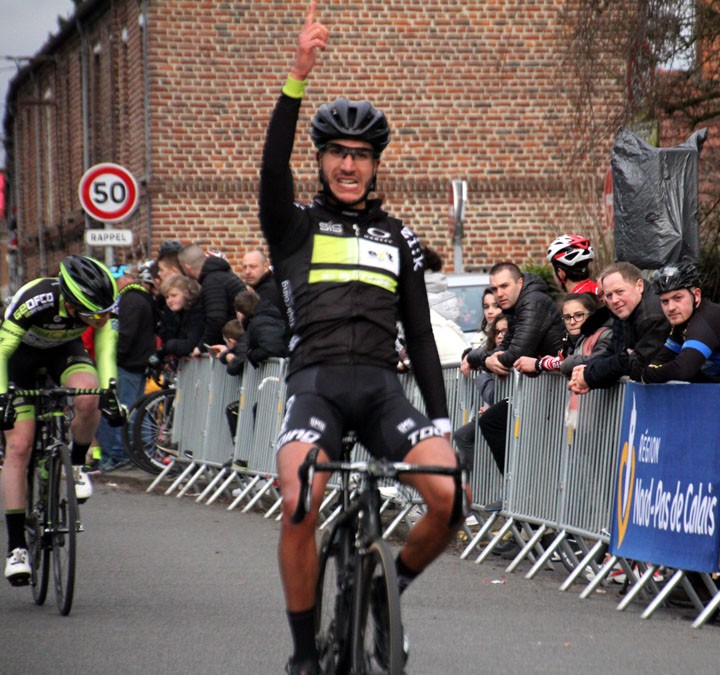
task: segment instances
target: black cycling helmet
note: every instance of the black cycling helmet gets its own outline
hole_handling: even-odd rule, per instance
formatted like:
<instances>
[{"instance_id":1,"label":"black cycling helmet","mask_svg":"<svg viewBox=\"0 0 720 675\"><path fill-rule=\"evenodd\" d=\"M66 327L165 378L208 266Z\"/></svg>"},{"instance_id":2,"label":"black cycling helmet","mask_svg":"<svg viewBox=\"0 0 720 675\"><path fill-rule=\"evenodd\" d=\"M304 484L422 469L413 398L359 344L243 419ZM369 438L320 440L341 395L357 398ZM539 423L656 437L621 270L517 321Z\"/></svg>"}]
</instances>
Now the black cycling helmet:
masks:
<instances>
[{"instance_id":1,"label":"black cycling helmet","mask_svg":"<svg viewBox=\"0 0 720 675\"><path fill-rule=\"evenodd\" d=\"M354 101L344 98L340 98L332 102L321 106L317 111L311 122L311 137L317 149L322 151L328 142L339 139L354 139L370 143L378 157L389 143L390 131L388 123L384 113L378 110L368 101Z\"/></svg>"},{"instance_id":2,"label":"black cycling helmet","mask_svg":"<svg viewBox=\"0 0 720 675\"><path fill-rule=\"evenodd\" d=\"M700 281L698 270L694 263L681 263L667 265L658 271L653 278L653 284L655 289L658 294L664 293L679 289L690 289L699 287Z\"/></svg>"},{"instance_id":3,"label":"black cycling helmet","mask_svg":"<svg viewBox=\"0 0 720 675\"><path fill-rule=\"evenodd\" d=\"M60 265L60 271L58 279L61 291L66 301L79 311L85 313L103 313L109 311L115 303L118 293L116 283L109 269L101 263L91 258L76 255L72 255L65 258Z\"/></svg>"}]
</instances>

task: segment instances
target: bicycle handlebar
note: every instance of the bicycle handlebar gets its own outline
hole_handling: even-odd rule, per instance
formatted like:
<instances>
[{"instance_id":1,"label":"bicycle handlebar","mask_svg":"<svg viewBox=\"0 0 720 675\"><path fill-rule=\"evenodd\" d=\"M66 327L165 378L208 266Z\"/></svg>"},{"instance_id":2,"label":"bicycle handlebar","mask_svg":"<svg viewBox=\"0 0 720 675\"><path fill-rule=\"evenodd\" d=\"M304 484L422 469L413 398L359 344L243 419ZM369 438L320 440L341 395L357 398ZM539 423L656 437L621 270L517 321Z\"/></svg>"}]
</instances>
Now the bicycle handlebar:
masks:
<instances>
[{"instance_id":1,"label":"bicycle handlebar","mask_svg":"<svg viewBox=\"0 0 720 675\"><path fill-rule=\"evenodd\" d=\"M315 472L355 472L365 474L375 478L396 478L404 474L430 474L451 476L454 480L455 491L449 526L454 527L463 518L465 510L464 470L458 466L454 467L412 464L405 462L392 462L385 459L377 459L350 461L336 461L318 462L317 458L319 451L319 447L312 447L298 470L301 488L297 506L291 517L291 523L299 524L311 509L312 491L312 484Z\"/></svg>"},{"instance_id":2,"label":"bicycle handlebar","mask_svg":"<svg viewBox=\"0 0 720 675\"><path fill-rule=\"evenodd\" d=\"M109 393L116 394L117 388L117 384L115 380L111 379L107 388L72 388L63 386L31 389L16 389L11 383L8 388L8 395L12 398L20 397L37 399L42 398L58 399L84 395L104 395Z\"/></svg>"}]
</instances>

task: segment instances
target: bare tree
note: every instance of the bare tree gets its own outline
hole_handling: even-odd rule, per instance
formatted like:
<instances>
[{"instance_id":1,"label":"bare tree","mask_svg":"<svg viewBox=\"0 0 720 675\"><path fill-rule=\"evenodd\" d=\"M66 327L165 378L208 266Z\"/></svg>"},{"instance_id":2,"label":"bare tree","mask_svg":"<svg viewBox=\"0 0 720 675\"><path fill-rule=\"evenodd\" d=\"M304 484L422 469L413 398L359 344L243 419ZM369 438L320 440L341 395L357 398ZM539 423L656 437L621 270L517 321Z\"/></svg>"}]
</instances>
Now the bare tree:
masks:
<instances>
[{"instance_id":1,"label":"bare tree","mask_svg":"<svg viewBox=\"0 0 720 675\"><path fill-rule=\"evenodd\" d=\"M568 0L563 16L569 40L563 65L568 74L575 111L575 124L589 132L578 136L576 152L588 156L608 149L596 147L596 139L610 137L621 125L632 129L651 144L666 146L677 144L699 128L710 127L710 138L701 155L700 214L705 292L720 300L720 116L720 0Z\"/></svg>"}]
</instances>

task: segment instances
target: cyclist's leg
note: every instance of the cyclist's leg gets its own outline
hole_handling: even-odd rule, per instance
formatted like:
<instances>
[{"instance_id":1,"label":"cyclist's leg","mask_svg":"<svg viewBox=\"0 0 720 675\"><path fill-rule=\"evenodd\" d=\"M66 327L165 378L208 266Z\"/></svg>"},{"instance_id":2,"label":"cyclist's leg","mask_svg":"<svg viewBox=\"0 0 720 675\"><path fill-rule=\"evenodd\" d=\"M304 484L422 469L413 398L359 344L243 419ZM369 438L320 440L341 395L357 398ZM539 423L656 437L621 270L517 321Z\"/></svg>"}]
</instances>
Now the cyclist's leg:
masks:
<instances>
[{"instance_id":1,"label":"cyclist's leg","mask_svg":"<svg viewBox=\"0 0 720 675\"><path fill-rule=\"evenodd\" d=\"M99 396L76 396L73 403L74 416L70 426L72 437L72 465L84 465L86 451L92 442L100 422ZM89 370L75 368L62 378L63 385L73 388L95 388L99 386L97 376L93 369Z\"/></svg>"},{"instance_id":2,"label":"cyclist's leg","mask_svg":"<svg viewBox=\"0 0 720 675\"><path fill-rule=\"evenodd\" d=\"M7 557L4 575L12 585L23 585L28 584L31 572L28 549L25 533L25 523L27 480L27 470L33 441L35 422L33 417L29 419L17 420L13 429L5 432L6 449L1 481L5 512L5 517L8 539Z\"/></svg>"},{"instance_id":3,"label":"cyclist's leg","mask_svg":"<svg viewBox=\"0 0 720 675\"><path fill-rule=\"evenodd\" d=\"M298 469L313 444L295 441L284 445L278 453L277 462L279 485L283 497L281 529L278 550L279 567L286 600L286 606L294 647L292 663L317 662L317 652L315 644L315 596L318 573L318 559L315 535L319 506L330 475L318 472L314 478L311 510L299 524L292 523L291 518L297 506L300 492ZM322 451L318 454L321 460L328 460L326 453Z\"/></svg>"},{"instance_id":4,"label":"cyclist's leg","mask_svg":"<svg viewBox=\"0 0 720 675\"><path fill-rule=\"evenodd\" d=\"M450 526L449 522L451 518L455 495L455 486L452 477L429 474L406 475L402 480L419 491L427 507L426 513L413 527L400 554L400 561L417 575L442 553L461 525L462 519L454 526ZM456 463L455 453L449 443L443 437L433 437L422 441L412 448L404 460L412 464L455 467Z\"/></svg>"}]
</instances>

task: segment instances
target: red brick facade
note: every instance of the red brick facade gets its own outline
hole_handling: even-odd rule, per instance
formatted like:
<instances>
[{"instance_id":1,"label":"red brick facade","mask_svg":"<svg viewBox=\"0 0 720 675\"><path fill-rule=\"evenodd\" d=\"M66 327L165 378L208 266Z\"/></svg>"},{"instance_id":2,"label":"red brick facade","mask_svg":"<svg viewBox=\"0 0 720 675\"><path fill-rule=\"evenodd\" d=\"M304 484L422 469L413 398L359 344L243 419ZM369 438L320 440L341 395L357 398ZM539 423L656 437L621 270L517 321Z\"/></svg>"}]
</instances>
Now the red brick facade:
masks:
<instances>
[{"instance_id":1,"label":"red brick facade","mask_svg":"<svg viewBox=\"0 0 720 675\"><path fill-rule=\"evenodd\" d=\"M138 250L116 249L116 257L149 257L164 239L175 238L224 251L235 265L246 249L263 244L257 222L257 181L265 127L292 58L306 3L261 0L251 3L214 0L89 0L80 11L80 30L72 24L42 50L49 58L17 82L13 91L15 108L8 163L15 194L25 279L44 271L52 274L64 252L84 250L82 235L86 222L77 197L77 185L86 165L109 160L129 167L141 185L140 209L122 226L133 228ZM452 0L441 3L387 0L365 3L320 3L317 17L331 29L331 44L312 76L302 110L293 164L301 200L310 198L316 186L314 156L307 134L309 120L316 106L340 95L370 99L387 113L394 133L381 167L378 185L390 211L403 219L451 261L450 179L468 180L464 265L488 265L502 259L542 262L548 240L563 231L592 234L602 221L602 182L612 138L592 138L593 156L578 153L569 90L561 70L566 28L560 19L565 0L526 3L521 0ZM622 94L607 84L607 105L621 105Z\"/></svg>"}]
</instances>

